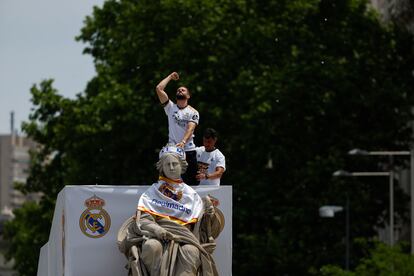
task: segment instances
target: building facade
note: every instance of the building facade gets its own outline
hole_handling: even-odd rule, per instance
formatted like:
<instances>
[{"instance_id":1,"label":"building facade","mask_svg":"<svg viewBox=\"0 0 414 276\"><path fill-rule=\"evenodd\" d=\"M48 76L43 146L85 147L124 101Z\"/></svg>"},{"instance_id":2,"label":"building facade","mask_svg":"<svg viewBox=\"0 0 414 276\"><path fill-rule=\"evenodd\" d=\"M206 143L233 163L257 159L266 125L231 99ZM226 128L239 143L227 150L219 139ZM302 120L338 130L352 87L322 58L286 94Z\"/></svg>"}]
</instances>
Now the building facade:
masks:
<instances>
[{"instance_id":1,"label":"building facade","mask_svg":"<svg viewBox=\"0 0 414 276\"><path fill-rule=\"evenodd\" d=\"M29 170L30 158L29 151L36 148L35 143L29 139L15 134L10 135L0 135L0 211L2 215L8 216L12 215L12 210L19 207L27 200L36 200L39 196L33 195L26 196L14 188L15 183L25 183L28 176Z\"/></svg>"}]
</instances>

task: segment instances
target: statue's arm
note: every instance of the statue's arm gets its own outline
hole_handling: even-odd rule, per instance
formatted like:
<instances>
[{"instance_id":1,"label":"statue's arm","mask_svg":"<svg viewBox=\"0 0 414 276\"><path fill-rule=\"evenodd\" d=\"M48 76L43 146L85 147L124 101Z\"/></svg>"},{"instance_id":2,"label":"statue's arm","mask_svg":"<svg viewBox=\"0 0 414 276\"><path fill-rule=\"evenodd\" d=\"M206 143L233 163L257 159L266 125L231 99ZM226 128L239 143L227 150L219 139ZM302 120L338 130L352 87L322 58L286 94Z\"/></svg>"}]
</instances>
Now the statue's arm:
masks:
<instances>
[{"instance_id":1,"label":"statue's arm","mask_svg":"<svg viewBox=\"0 0 414 276\"><path fill-rule=\"evenodd\" d=\"M140 229L152 234L155 237L160 240L166 241L169 240L173 239L173 235L155 222L155 221L150 218L150 214L149 217L145 217L145 216L140 218Z\"/></svg>"}]
</instances>

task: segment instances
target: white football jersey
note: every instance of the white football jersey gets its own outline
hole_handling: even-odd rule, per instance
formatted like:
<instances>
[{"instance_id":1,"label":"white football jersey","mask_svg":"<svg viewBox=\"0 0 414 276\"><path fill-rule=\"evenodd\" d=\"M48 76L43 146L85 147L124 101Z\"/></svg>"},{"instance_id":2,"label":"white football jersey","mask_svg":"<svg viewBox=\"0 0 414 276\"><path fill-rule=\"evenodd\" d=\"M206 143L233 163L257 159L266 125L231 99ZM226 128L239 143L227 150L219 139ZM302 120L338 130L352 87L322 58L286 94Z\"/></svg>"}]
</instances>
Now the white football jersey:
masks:
<instances>
[{"instance_id":1,"label":"white football jersey","mask_svg":"<svg viewBox=\"0 0 414 276\"><path fill-rule=\"evenodd\" d=\"M199 125L199 115L198 111L189 105L182 109L181 109L176 105L170 99L167 104L164 108L165 112L168 117L169 135L169 143L173 143L176 144L182 141L188 124L188 122L193 122ZM194 136L194 133L188 140L185 145L184 150L186 151L195 150L195 145L193 140Z\"/></svg>"},{"instance_id":2,"label":"white football jersey","mask_svg":"<svg viewBox=\"0 0 414 276\"><path fill-rule=\"evenodd\" d=\"M223 167L225 171L225 156L219 151L221 150L216 149L210 152L205 151L205 147L196 147L197 157L198 171L201 173L211 174L215 172L217 167ZM215 179L204 179L200 181L200 185L207 185L220 186L220 177Z\"/></svg>"}]
</instances>

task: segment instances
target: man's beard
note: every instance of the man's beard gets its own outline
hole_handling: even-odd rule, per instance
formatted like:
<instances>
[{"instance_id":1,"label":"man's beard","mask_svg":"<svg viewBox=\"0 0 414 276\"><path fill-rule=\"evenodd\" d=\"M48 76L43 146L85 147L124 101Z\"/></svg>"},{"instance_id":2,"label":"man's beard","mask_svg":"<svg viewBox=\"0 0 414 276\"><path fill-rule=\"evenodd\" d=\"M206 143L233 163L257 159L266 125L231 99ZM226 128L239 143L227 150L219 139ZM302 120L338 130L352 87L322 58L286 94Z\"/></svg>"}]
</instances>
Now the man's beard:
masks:
<instances>
[{"instance_id":1,"label":"man's beard","mask_svg":"<svg viewBox=\"0 0 414 276\"><path fill-rule=\"evenodd\" d=\"M185 100L187 97L186 96L181 94L177 94L176 97L177 100Z\"/></svg>"}]
</instances>

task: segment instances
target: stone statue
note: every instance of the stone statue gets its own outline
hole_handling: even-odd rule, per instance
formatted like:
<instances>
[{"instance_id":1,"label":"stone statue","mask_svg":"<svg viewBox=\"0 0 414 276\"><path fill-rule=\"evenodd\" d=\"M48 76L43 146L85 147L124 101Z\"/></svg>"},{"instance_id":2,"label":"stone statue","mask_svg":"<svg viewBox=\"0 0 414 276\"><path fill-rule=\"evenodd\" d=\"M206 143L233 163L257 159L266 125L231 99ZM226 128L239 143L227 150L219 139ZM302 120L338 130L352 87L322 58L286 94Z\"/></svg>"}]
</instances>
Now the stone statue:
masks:
<instances>
[{"instance_id":1,"label":"stone statue","mask_svg":"<svg viewBox=\"0 0 414 276\"><path fill-rule=\"evenodd\" d=\"M118 233L118 244L120 251L128 258L128 275L139 276L218 276L215 264L211 255L215 249L216 245L215 240L224 228L224 217L222 213L217 207L219 201L210 196L201 198L194 189L182 182L180 175L186 170L185 151L173 145L168 145L160 151L159 160L156 166L160 174L159 180L143 193L139 200L136 215L125 221Z\"/></svg>"}]
</instances>

